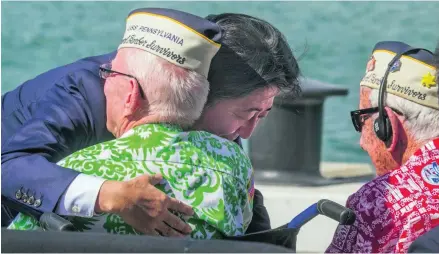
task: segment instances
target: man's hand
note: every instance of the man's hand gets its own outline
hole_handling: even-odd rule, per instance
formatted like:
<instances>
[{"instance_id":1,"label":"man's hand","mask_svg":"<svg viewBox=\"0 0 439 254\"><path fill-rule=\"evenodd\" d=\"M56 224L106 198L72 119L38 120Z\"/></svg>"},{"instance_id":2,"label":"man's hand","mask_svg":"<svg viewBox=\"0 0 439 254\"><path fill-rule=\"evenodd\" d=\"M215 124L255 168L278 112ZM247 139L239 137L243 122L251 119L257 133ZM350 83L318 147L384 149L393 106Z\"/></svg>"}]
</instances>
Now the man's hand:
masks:
<instances>
[{"instance_id":1,"label":"man's hand","mask_svg":"<svg viewBox=\"0 0 439 254\"><path fill-rule=\"evenodd\" d=\"M150 235L159 235L181 237L191 232L191 228L179 218L175 215L171 213L168 209L188 215L193 215L193 211L191 207L173 198L169 197L154 186L162 180L162 176L159 174L153 176L143 175L127 181L105 181L101 188L96 202L95 209L95 213L111 213L120 215L124 221L140 232Z\"/></svg>"}]
</instances>

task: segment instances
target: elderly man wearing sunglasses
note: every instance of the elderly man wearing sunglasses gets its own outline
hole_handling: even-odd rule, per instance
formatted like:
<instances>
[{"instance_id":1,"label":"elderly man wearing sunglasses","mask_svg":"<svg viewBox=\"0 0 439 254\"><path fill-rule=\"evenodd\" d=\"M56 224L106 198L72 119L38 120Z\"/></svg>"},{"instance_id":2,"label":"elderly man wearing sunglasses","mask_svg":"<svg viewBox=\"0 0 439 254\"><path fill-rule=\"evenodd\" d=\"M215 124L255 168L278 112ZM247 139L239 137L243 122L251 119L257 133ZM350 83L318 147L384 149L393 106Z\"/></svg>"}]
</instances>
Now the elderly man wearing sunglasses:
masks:
<instances>
[{"instance_id":1,"label":"elderly man wearing sunglasses","mask_svg":"<svg viewBox=\"0 0 439 254\"><path fill-rule=\"evenodd\" d=\"M426 49L413 48L403 42L379 42L374 48L366 69L366 73L360 84L360 109L351 112L354 128L361 133L360 145L369 155L376 169L377 177L348 198L346 206L354 210L357 217L356 222L351 226L339 226L327 251L339 253L354 252L358 253L397 252L407 252L409 246L414 240L439 224L439 117L438 86L432 53Z\"/></svg>"},{"instance_id":2,"label":"elderly man wearing sunglasses","mask_svg":"<svg viewBox=\"0 0 439 254\"><path fill-rule=\"evenodd\" d=\"M438 224L435 228L420 237L410 245L410 247L408 251L410 253L438 253L439 251L439 226ZM435 53L435 65L437 70L439 69L439 42L438 42ZM436 72L436 82L439 82L439 71L437 71ZM439 97L439 88L438 90L438 99Z\"/></svg>"}]
</instances>

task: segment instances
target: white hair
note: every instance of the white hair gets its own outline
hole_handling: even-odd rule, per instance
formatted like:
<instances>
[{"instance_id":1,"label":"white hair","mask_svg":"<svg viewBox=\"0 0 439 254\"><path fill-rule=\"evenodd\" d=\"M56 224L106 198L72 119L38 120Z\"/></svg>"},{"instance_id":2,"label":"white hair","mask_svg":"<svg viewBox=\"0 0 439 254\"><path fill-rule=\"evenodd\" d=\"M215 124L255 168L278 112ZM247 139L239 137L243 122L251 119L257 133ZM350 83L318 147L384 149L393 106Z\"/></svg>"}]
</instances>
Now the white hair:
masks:
<instances>
[{"instance_id":1,"label":"white hair","mask_svg":"<svg viewBox=\"0 0 439 254\"><path fill-rule=\"evenodd\" d=\"M403 114L407 121L404 126L409 130L411 134L417 142L425 142L437 137L439 137L439 110L424 106L391 94L387 93L385 101L385 106L390 107L399 111ZM378 107L378 99L379 91L376 89L372 89L369 99L372 107Z\"/></svg>"},{"instance_id":2,"label":"white hair","mask_svg":"<svg viewBox=\"0 0 439 254\"><path fill-rule=\"evenodd\" d=\"M207 99L209 88L209 83L206 78L197 72L180 67L152 54L145 51L134 49L129 49L123 60L125 63L130 74L134 75L138 80L144 92L149 105L149 113L158 116L166 122L171 123L178 124L183 127L189 127L200 117Z\"/></svg>"}]
</instances>

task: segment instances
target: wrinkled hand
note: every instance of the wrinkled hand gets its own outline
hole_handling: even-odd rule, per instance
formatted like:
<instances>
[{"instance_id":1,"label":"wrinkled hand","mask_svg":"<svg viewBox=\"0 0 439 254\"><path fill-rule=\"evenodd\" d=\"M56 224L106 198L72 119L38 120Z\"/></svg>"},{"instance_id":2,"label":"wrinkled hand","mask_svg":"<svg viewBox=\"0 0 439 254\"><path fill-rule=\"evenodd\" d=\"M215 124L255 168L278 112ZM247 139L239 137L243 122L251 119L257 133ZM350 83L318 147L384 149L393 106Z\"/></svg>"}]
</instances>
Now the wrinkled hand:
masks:
<instances>
[{"instance_id":1,"label":"wrinkled hand","mask_svg":"<svg viewBox=\"0 0 439 254\"><path fill-rule=\"evenodd\" d=\"M190 226L183 221L169 210L180 212L187 215L193 215L193 211L191 207L174 198L169 197L154 186L162 180L162 176L158 174L153 176L147 175L142 175L128 181L105 181L101 187L95 207L95 213L111 213L120 215L126 223L142 233L150 235L159 235L159 233L165 236L182 237L191 232Z\"/></svg>"}]
</instances>

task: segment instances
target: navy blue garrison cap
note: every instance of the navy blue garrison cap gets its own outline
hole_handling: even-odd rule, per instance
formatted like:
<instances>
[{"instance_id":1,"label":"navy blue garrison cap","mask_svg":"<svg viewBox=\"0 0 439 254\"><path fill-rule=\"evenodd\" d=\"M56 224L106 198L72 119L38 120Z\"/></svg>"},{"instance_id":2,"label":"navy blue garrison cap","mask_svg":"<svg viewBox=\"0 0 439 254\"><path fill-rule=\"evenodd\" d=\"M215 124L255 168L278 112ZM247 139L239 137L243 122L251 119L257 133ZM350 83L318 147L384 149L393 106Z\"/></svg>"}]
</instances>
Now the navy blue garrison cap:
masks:
<instances>
[{"instance_id":1,"label":"navy blue garrison cap","mask_svg":"<svg viewBox=\"0 0 439 254\"><path fill-rule=\"evenodd\" d=\"M221 46L220 42L222 35L222 31L218 25L201 17L184 12L170 9L158 8L143 8L132 11L127 17L125 33L119 48L136 48L144 50L162 58L172 63L187 69L193 70L207 78L212 59L218 52Z\"/></svg>"}]
</instances>

